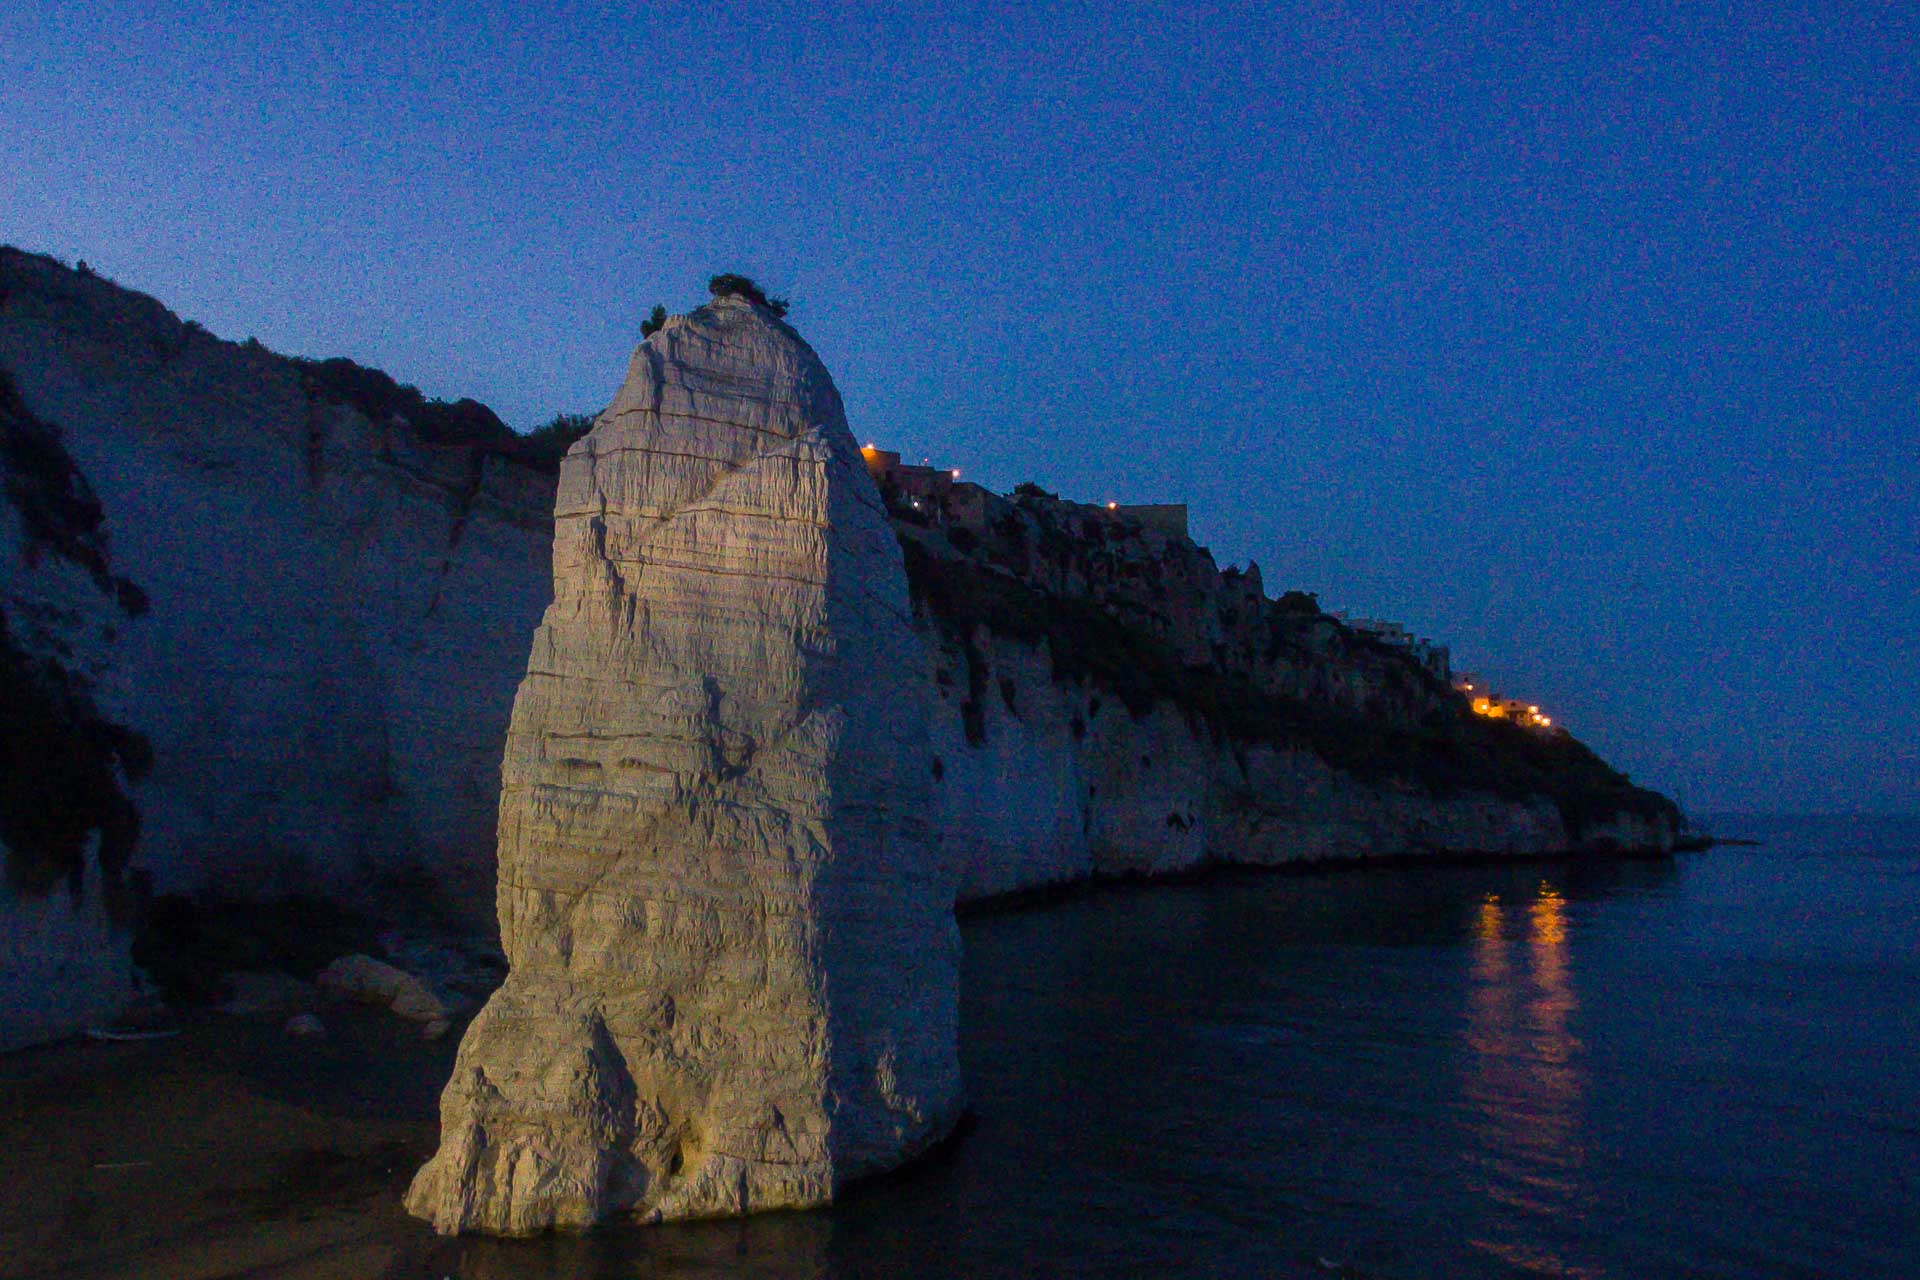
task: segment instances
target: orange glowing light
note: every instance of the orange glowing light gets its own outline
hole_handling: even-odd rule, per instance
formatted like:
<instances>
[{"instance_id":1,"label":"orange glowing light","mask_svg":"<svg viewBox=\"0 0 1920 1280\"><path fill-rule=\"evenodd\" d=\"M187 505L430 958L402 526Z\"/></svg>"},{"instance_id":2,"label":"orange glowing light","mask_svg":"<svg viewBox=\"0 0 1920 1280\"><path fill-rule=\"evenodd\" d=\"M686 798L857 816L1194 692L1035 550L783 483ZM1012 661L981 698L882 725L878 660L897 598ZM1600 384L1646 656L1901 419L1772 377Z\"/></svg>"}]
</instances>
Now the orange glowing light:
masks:
<instances>
[{"instance_id":1,"label":"orange glowing light","mask_svg":"<svg viewBox=\"0 0 1920 1280\"><path fill-rule=\"evenodd\" d=\"M1564 909L1565 901L1555 889L1543 886L1530 911L1533 935L1531 940L1536 951L1555 951L1565 943L1567 936L1567 926ZM1557 971L1560 956L1554 955L1555 967Z\"/></svg>"}]
</instances>

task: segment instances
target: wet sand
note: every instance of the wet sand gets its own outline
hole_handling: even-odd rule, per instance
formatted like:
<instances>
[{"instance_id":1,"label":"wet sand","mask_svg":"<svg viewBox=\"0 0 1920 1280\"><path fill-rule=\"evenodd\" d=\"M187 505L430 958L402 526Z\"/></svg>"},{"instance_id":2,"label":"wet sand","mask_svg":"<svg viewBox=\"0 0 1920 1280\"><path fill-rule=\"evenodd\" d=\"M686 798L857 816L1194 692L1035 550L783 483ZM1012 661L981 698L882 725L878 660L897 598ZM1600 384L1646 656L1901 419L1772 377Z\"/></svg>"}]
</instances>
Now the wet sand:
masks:
<instances>
[{"instance_id":1,"label":"wet sand","mask_svg":"<svg viewBox=\"0 0 1920 1280\"><path fill-rule=\"evenodd\" d=\"M201 1016L171 1039L136 1043L70 1042L0 1057L0 1151L7 1153L0 1197L0 1277L133 1277L178 1280L231 1276L372 1278L436 1275L448 1244L403 1213L398 1202L410 1178L437 1141L437 1096L448 1075L460 1028L436 1043L421 1040L417 1026L370 1007L340 1006L323 1010L328 1037L310 1041L285 1035L280 1017Z\"/></svg>"},{"instance_id":2,"label":"wet sand","mask_svg":"<svg viewBox=\"0 0 1920 1280\"><path fill-rule=\"evenodd\" d=\"M370 1006L322 1006L328 1036L321 1040L294 1039L282 1030L285 1014L194 1017L174 1039L134 1043L71 1042L0 1056L0 1278L7 1280L215 1280L481 1280L666 1274L689 1277L818 1277L830 1231L828 1215L795 1213L658 1228L614 1227L521 1240L440 1237L404 1213L399 1203L412 1175L438 1145L437 1106L466 1018L438 1042L423 1041L418 1026Z\"/></svg>"}]
</instances>

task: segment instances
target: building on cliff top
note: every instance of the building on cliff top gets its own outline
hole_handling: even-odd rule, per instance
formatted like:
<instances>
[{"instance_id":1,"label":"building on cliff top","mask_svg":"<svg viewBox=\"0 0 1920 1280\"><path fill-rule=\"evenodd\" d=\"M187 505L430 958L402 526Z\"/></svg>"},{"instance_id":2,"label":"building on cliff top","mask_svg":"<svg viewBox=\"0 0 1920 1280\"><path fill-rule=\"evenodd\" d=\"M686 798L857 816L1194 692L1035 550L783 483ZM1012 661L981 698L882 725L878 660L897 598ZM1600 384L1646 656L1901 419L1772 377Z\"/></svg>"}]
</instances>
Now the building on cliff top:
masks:
<instances>
[{"instance_id":1,"label":"building on cliff top","mask_svg":"<svg viewBox=\"0 0 1920 1280\"><path fill-rule=\"evenodd\" d=\"M876 481L904 496L913 508L946 515L948 523L963 527L981 527L994 513L994 501L1005 501L979 485L960 484L960 470L903 463L897 451L884 450L869 441L860 449L868 470ZM1184 538L1189 537L1188 509L1185 503L1125 504L1109 501L1103 508L1110 518L1154 528Z\"/></svg>"},{"instance_id":2,"label":"building on cliff top","mask_svg":"<svg viewBox=\"0 0 1920 1280\"><path fill-rule=\"evenodd\" d=\"M861 453L869 472L877 481L893 487L917 507L924 503L944 505L959 475L959 470L938 468L923 464L918 466L903 464L898 452L882 450L870 443L862 446Z\"/></svg>"},{"instance_id":3,"label":"building on cliff top","mask_svg":"<svg viewBox=\"0 0 1920 1280\"><path fill-rule=\"evenodd\" d=\"M1463 673L1451 682L1456 693L1467 700L1475 714L1490 719L1507 720L1522 727L1548 732L1554 728L1552 718L1542 713L1539 706L1520 699L1501 696L1495 693L1478 677L1469 673Z\"/></svg>"},{"instance_id":4,"label":"building on cliff top","mask_svg":"<svg viewBox=\"0 0 1920 1280\"><path fill-rule=\"evenodd\" d=\"M1185 503L1167 504L1138 504L1132 505L1109 502L1106 509L1113 517L1156 528L1181 537L1188 537L1188 509Z\"/></svg>"},{"instance_id":5,"label":"building on cliff top","mask_svg":"<svg viewBox=\"0 0 1920 1280\"><path fill-rule=\"evenodd\" d=\"M960 470L902 463L900 454L868 442L860 450L867 467L898 514L911 521L982 534L1009 512L1013 502L979 485L960 481ZM1407 654L1443 683L1453 683L1449 647L1416 635L1399 622L1350 616L1336 611L1332 616L1354 631ZM1081 507L1088 514L1191 541L1186 503L1128 504L1109 501L1097 507ZM1265 597L1258 566L1251 564L1247 571L1228 570L1229 579L1258 598ZM1525 717L1539 714L1516 702L1516 723L1532 723ZM1317 601L1308 594L1298 598L1317 611ZM1037 490L1032 492L1049 499L1054 496ZM1024 485L1015 498L1028 490Z\"/></svg>"},{"instance_id":6,"label":"building on cliff top","mask_svg":"<svg viewBox=\"0 0 1920 1280\"><path fill-rule=\"evenodd\" d=\"M1406 651L1442 681L1452 682L1449 651L1447 647L1410 632L1403 624L1383 620L1351 617L1336 610L1332 615L1352 630L1369 636L1383 643Z\"/></svg>"}]
</instances>

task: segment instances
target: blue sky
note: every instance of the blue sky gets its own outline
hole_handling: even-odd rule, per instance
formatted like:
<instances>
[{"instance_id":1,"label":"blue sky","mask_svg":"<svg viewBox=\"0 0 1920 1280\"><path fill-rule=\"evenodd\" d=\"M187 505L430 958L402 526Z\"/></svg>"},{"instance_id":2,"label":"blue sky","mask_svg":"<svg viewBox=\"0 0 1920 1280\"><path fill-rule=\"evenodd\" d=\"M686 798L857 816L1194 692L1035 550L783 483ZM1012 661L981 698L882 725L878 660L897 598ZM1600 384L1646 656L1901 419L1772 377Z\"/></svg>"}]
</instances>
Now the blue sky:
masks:
<instances>
[{"instance_id":1,"label":"blue sky","mask_svg":"<svg viewBox=\"0 0 1920 1280\"><path fill-rule=\"evenodd\" d=\"M441 396L482 398L521 428L608 400L651 304L692 307L712 271L743 270L795 302L793 318L834 370L856 431L1004 490L1027 478L1082 500L1187 500L1195 533L1223 564L1258 559L1269 587L1317 590L1325 606L1398 619L1453 644L1457 661L1540 703L1632 774L1697 808L1920 811L1920 25L1911 6L1180 5L832 6L429 4L15 4L0 9L0 240L89 262L221 334L304 355L348 354Z\"/></svg>"}]
</instances>

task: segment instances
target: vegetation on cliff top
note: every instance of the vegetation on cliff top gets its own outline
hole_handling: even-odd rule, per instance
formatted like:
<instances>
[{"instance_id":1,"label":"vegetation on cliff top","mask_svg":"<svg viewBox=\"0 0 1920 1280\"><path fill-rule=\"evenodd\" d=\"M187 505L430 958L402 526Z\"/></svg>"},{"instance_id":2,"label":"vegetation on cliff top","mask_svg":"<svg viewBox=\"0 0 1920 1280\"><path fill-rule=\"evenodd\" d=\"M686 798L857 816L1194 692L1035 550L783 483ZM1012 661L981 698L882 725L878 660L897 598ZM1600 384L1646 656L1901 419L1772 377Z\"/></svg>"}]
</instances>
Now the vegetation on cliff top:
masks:
<instances>
[{"instance_id":1,"label":"vegetation on cliff top","mask_svg":"<svg viewBox=\"0 0 1920 1280\"><path fill-rule=\"evenodd\" d=\"M710 277L708 284L710 292L714 297L732 296L744 299L768 310L776 317L785 317L790 308L787 299L768 296L755 282L746 276L733 273L723 273Z\"/></svg>"},{"instance_id":2,"label":"vegetation on cliff top","mask_svg":"<svg viewBox=\"0 0 1920 1280\"><path fill-rule=\"evenodd\" d=\"M224 343L193 320L181 321L150 296L129 290L88 269L84 263L73 269L53 257L0 245L0 306L16 292L33 291L90 306L88 291L111 290L119 304L136 304L156 322L207 342L243 349L290 367L310 394L352 407L376 423L389 424L396 416L429 443L468 447L538 471L555 472L560 457L577 437L555 429L562 419L572 423L583 416L564 414L548 425L524 436L514 431L487 406L469 398L450 401L427 398L418 388L344 357L317 359L279 355L252 338L243 343Z\"/></svg>"},{"instance_id":3,"label":"vegetation on cliff top","mask_svg":"<svg viewBox=\"0 0 1920 1280\"><path fill-rule=\"evenodd\" d=\"M428 398L415 386L399 383L389 375L341 356L322 360L289 358L310 394L350 406L375 423L384 424L398 417L429 443L467 446L537 470L554 471L568 447L591 427L591 415L561 414L542 428L526 435L518 434L485 405L466 397L452 402Z\"/></svg>"},{"instance_id":4,"label":"vegetation on cliff top","mask_svg":"<svg viewBox=\"0 0 1920 1280\"><path fill-rule=\"evenodd\" d=\"M968 656L969 694L976 699L985 681L970 637L979 625L999 636L1048 646L1055 680L1077 681L1109 692L1137 716L1164 700L1204 722L1222 740L1310 750L1331 766L1368 781L1402 778L1440 792L1480 790L1515 799L1545 796L1554 802L1572 833L1622 811L1646 817L1678 815L1666 798L1634 786L1581 743L1564 733L1544 735L1472 715L1463 703L1434 710L1416 724L1396 725L1325 702L1276 696L1230 670L1182 663L1171 647L1137 626L1129 626L1090 601L1041 592L1012 576L992 571L969 559L942 559L905 536L901 540L912 599L955 636Z\"/></svg>"},{"instance_id":5,"label":"vegetation on cliff top","mask_svg":"<svg viewBox=\"0 0 1920 1280\"><path fill-rule=\"evenodd\" d=\"M558 458L563 457L572 444L587 434L593 427L595 415L588 413L560 413L544 425L527 434L524 438L527 449L539 458L552 458L557 466Z\"/></svg>"}]
</instances>

